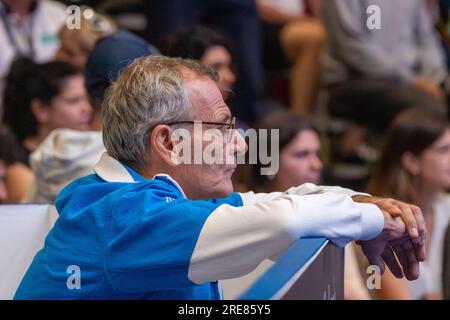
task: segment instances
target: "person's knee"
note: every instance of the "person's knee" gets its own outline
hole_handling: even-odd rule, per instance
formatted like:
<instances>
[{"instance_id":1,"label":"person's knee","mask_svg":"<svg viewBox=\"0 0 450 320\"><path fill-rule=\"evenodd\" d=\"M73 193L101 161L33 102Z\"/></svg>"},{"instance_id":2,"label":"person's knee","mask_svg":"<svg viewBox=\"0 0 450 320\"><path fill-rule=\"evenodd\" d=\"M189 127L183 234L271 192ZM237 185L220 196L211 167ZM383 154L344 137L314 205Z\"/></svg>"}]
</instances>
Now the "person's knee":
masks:
<instances>
[{"instance_id":1,"label":"person's knee","mask_svg":"<svg viewBox=\"0 0 450 320\"><path fill-rule=\"evenodd\" d=\"M292 51L301 48L311 48L313 49L322 47L326 37L325 29L319 21L312 20L310 21L304 21L294 22L287 25L283 28L280 35L280 39L283 47L287 52Z\"/></svg>"}]
</instances>

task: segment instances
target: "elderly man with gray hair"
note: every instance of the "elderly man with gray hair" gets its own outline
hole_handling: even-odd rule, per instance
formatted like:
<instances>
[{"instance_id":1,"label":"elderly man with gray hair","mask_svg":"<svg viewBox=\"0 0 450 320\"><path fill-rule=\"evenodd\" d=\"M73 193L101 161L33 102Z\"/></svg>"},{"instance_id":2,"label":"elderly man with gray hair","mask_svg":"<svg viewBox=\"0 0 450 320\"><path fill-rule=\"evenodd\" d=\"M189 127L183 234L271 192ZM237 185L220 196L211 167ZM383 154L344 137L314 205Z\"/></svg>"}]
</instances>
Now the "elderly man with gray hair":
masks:
<instances>
[{"instance_id":1,"label":"elderly man with gray hair","mask_svg":"<svg viewBox=\"0 0 450 320\"><path fill-rule=\"evenodd\" d=\"M222 299L219 280L246 275L266 258L275 259L301 237L326 237L341 248L354 239L359 241L370 262L384 268L385 262L396 276L415 280L419 273L419 262L425 259L425 229L420 208L391 199L375 198L338 187L321 187L309 184L290 189L283 193L260 194L250 193L242 194L234 193L231 178L236 165L236 156L247 151L246 142L234 129L232 116L216 84L217 76L215 71L194 61L163 57L139 58L129 66L110 87L103 106L103 137L107 151L95 168L94 174L76 180L62 191L56 202L59 218L46 240L44 248L36 255L16 294L15 299ZM182 152L189 159L194 158L198 147L207 147L206 131L213 131L216 151L223 159L210 164L203 161L177 161ZM178 149L180 140L190 141L190 149ZM180 130L191 135L175 135Z\"/></svg>"}]
</instances>

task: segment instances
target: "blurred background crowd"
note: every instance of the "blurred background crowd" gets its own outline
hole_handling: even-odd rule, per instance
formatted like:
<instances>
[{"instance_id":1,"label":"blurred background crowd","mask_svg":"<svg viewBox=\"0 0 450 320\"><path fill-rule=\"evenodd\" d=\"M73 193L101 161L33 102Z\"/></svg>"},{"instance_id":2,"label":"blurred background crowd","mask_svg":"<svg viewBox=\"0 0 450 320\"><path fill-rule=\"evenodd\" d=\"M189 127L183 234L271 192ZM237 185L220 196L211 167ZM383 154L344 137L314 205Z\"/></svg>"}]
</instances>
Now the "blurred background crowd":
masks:
<instances>
[{"instance_id":1,"label":"blurred background crowd","mask_svg":"<svg viewBox=\"0 0 450 320\"><path fill-rule=\"evenodd\" d=\"M110 0L74 1L36 0L0 0L0 203L53 203L58 192L71 181L90 172L104 150L101 133L101 105L108 86L133 59L148 55L165 55L199 60L217 70L220 77L218 85L240 128L278 129L280 134L280 170L273 176L259 176L261 164L241 166L235 177L236 190L281 191L307 182L347 187L377 196L392 197L419 205L423 211L429 232L427 262L423 263L421 278L411 283L394 278L389 272L382 276L381 290L367 290L365 264L355 245L346 250L346 299L441 299L450 297L450 233L447 229L450 219L450 131L448 112L450 94L450 0ZM77 5L81 14L78 20L72 5ZM79 28L68 28L72 22L79 22Z\"/></svg>"}]
</instances>

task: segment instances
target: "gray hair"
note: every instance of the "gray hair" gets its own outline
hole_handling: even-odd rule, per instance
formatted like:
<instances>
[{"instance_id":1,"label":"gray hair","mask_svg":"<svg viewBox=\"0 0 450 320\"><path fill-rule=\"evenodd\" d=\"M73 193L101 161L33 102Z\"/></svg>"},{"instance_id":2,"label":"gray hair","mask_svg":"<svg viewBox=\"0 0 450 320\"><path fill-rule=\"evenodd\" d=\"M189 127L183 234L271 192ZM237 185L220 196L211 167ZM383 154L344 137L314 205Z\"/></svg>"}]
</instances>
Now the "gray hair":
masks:
<instances>
[{"instance_id":1,"label":"gray hair","mask_svg":"<svg viewBox=\"0 0 450 320\"><path fill-rule=\"evenodd\" d=\"M189 100L185 84L188 79L199 76L206 76L217 82L219 76L215 70L196 61L177 58L172 58L161 56L150 56L137 59L122 72L116 81L112 83L108 90L102 107L103 129L103 139L108 154L123 163L137 170L143 169L147 166L146 159L149 137L152 129L159 124L185 120L191 115L192 106Z\"/></svg>"}]
</instances>

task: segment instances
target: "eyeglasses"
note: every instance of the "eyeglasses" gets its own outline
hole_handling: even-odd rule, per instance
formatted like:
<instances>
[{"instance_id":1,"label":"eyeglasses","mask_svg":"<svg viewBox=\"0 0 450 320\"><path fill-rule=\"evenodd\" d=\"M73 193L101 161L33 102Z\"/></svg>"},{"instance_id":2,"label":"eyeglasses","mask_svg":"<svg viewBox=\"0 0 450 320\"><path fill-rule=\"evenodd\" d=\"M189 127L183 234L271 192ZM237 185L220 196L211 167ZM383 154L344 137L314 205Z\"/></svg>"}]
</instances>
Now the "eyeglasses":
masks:
<instances>
[{"instance_id":1,"label":"eyeglasses","mask_svg":"<svg viewBox=\"0 0 450 320\"><path fill-rule=\"evenodd\" d=\"M165 124L169 126L180 124L194 124L198 122L203 125L204 124L209 125L224 126L226 129L226 134L225 132L227 142L230 143L232 139L234 133L236 121L236 117L232 116L229 121L224 123L218 122L210 122L199 120L183 121L179 121L167 123Z\"/></svg>"}]
</instances>

